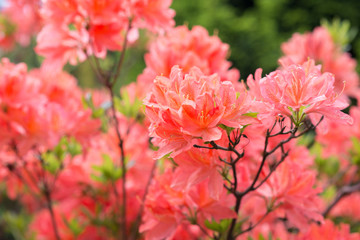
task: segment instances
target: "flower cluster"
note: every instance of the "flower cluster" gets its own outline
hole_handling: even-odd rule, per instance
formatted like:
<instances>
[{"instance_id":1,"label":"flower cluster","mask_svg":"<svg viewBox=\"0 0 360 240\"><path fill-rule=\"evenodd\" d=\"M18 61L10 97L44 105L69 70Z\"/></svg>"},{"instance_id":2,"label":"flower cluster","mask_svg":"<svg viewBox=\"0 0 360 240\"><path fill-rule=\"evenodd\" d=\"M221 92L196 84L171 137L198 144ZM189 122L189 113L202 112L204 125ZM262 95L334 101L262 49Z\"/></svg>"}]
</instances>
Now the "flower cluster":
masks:
<instances>
[{"instance_id":1,"label":"flower cluster","mask_svg":"<svg viewBox=\"0 0 360 240\"><path fill-rule=\"evenodd\" d=\"M37 39L38 44L35 51L40 55L46 58L44 64L53 69L58 69L68 62L74 65L85 60L89 56L93 55L100 58L105 58L107 51L121 51L124 45L124 41L134 42L138 37L138 28L144 28L159 32L174 25L174 11L169 8L171 1L167 0L138 0L124 1L110 0L104 1L90 0L62 1L50 0L44 2L41 11L44 18L44 26L38 36Z\"/></svg>"},{"instance_id":2,"label":"flower cluster","mask_svg":"<svg viewBox=\"0 0 360 240\"><path fill-rule=\"evenodd\" d=\"M7 0L5 6L1 11L0 22L0 45L2 49L10 51L14 46L16 42L23 46L26 46L30 44L31 37L38 32L42 26L42 20L39 11L39 0Z\"/></svg>"},{"instance_id":3,"label":"flower cluster","mask_svg":"<svg viewBox=\"0 0 360 240\"><path fill-rule=\"evenodd\" d=\"M149 51L145 56L146 67L143 72L143 73L138 76L137 83L143 94L139 96L144 96L150 89L154 78L159 75L169 77L172 67L178 65L187 74L193 66L198 67L204 74L209 75L216 73L219 75L222 81L229 81L237 85L240 75L238 69L230 69L231 63L225 60L229 54L229 46L221 41L217 36L209 36L209 35L206 29L200 26L194 26L190 31L187 26L179 26L170 30L163 36L158 37L155 41L150 44Z\"/></svg>"},{"instance_id":4,"label":"flower cluster","mask_svg":"<svg viewBox=\"0 0 360 240\"><path fill-rule=\"evenodd\" d=\"M192 140L196 138L201 138L205 141L213 141L218 140L222 137L222 132L219 126L221 124L231 127L240 128L245 125L255 122L254 118L248 115L251 105L251 101L245 89L237 93L232 83L228 81L222 81L217 74L208 76L202 73L199 68L193 67L185 76L179 66L172 67L170 78L159 76L154 80L153 91L145 98L146 113L151 122L150 131L160 149L157 156L160 157L172 152L170 156L174 156L183 151L190 149L192 145Z\"/></svg>"},{"instance_id":5,"label":"flower cluster","mask_svg":"<svg viewBox=\"0 0 360 240\"><path fill-rule=\"evenodd\" d=\"M52 147L57 144L62 136L66 135L75 137L79 140L85 140L88 136L93 134L100 125L98 120L91 120L91 111L84 109L81 103L81 99L80 90L75 88L76 84L75 79L66 73L61 72L55 75L43 69L32 70L31 72L27 73L26 65L22 64L17 65L10 63L8 59L2 59L0 67L0 77L1 81L0 88L1 120L4 131L2 142L10 143L13 142L18 146L18 150L23 153L35 146L47 149ZM62 80L58 83L49 80L55 78ZM80 122L85 123L79 127Z\"/></svg>"},{"instance_id":6,"label":"flower cluster","mask_svg":"<svg viewBox=\"0 0 360 240\"><path fill-rule=\"evenodd\" d=\"M342 51L340 46L336 45L329 32L325 27L316 27L313 32L304 34L295 33L291 39L287 42L282 44L281 48L285 56L279 60L283 65L302 64L308 60L308 58L314 59L317 63L321 64L324 72L329 72L335 75L334 88L335 92L338 93L344 91L345 95L356 96L357 89L359 86L359 77L356 71L356 61L352 59L350 54Z\"/></svg>"},{"instance_id":7,"label":"flower cluster","mask_svg":"<svg viewBox=\"0 0 360 240\"><path fill-rule=\"evenodd\" d=\"M309 60L303 64L295 65L283 66L283 69L272 72L263 78L259 79L258 73L256 77L259 82L255 84L252 77L248 78L250 88L254 96L267 104L264 113L268 112L273 115L280 114L291 118L295 125L299 125L304 119L307 114L316 119L319 119L318 114L325 116L327 118L337 120L348 124L352 124L352 118L340 111L348 106L348 103L341 98L334 88L335 79L333 74L326 72L322 74L320 65L316 66L314 60ZM315 112L318 116L315 118Z\"/></svg>"},{"instance_id":8,"label":"flower cluster","mask_svg":"<svg viewBox=\"0 0 360 240\"><path fill-rule=\"evenodd\" d=\"M193 222L197 222L201 223L214 219L218 220L236 217L235 212L230 208L233 203L233 199L222 189L220 199L214 200L209 194L208 181L203 181L189 188L174 190L171 185L174 181L174 177L170 170L167 172L156 179L149 192L145 205L146 210L144 216L144 223L141 227L140 231L146 232L147 239L155 239L172 238L177 229ZM193 237L200 237L205 235L196 228L199 231L194 231L189 235Z\"/></svg>"}]
</instances>

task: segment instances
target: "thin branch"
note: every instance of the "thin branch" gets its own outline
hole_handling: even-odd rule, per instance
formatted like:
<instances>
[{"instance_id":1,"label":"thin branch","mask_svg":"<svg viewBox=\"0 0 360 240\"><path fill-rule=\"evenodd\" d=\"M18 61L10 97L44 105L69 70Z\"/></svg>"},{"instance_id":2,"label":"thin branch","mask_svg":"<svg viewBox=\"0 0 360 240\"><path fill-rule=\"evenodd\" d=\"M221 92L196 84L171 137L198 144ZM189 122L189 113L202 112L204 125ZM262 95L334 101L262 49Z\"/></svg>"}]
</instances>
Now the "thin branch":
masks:
<instances>
[{"instance_id":1,"label":"thin branch","mask_svg":"<svg viewBox=\"0 0 360 240\"><path fill-rule=\"evenodd\" d=\"M335 198L326 209L323 213L323 216L326 217L330 212L337 204L342 198L354 192L360 191L360 182L357 182L357 183L350 185L346 185L340 188Z\"/></svg>"},{"instance_id":2,"label":"thin branch","mask_svg":"<svg viewBox=\"0 0 360 240\"><path fill-rule=\"evenodd\" d=\"M23 168L28 176L29 176L31 182L34 186L38 188L37 182L34 176L28 169L26 166L27 164L24 158L20 154L18 150L17 146L14 140L11 143L11 147L14 152L19 159L23 164Z\"/></svg>"},{"instance_id":3,"label":"thin branch","mask_svg":"<svg viewBox=\"0 0 360 240\"><path fill-rule=\"evenodd\" d=\"M284 163L285 158L288 156L289 152L288 150L286 153L283 153L281 158L280 161L277 162L270 171L268 175L256 186L254 186L254 190L256 190L260 187L269 179L272 174L283 161Z\"/></svg>"},{"instance_id":4,"label":"thin branch","mask_svg":"<svg viewBox=\"0 0 360 240\"><path fill-rule=\"evenodd\" d=\"M106 76L105 78L102 72L102 70L98 62L96 57L92 57L88 55L87 56L87 57L89 61L88 61L90 65L90 66L95 73L97 77L101 84L106 85ZM95 63L95 66L92 60L93 58Z\"/></svg>"},{"instance_id":5,"label":"thin branch","mask_svg":"<svg viewBox=\"0 0 360 240\"><path fill-rule=\"evenodd\" d=\"M282 127L279 133L271 134L275 127L277 122L282 122L277 119L272 127L272 128L267 130L265 140L262 160L253 180L250 186L241 192L236 191L237 187L237 184L234 184L234 187L229 190L232 192L236 198L235 209L234 209L237 214L239 213L241 202L243 197L250 192L255 190L259 188L262 184L266 182L279 165L283 162L288 155L289 151L285 152L284 145L293 139L297 138L314 129L318 126L323 119L322 116L318 123L314 126L309 127L302 132L296 135L298 128L296 127L284 133L285 127ZM274 153L280 147L282 154L281 158L270 171L270 173L257 185L256 185L260 177L260 175L263 170L267 157ZM288 138L279 142L274 148L267 152L268 143L270 138L282 134L291 134ZM230 226L228 231L227 240L231 240L234 239L233 232L238 218L233 218ZM234 177L236 174L235 163L232 165ZM234 146L231 149L229 145L228 151L234 150ZM216 149L217 145L216 147L213 143L212 146ZM233 183L237 183L236 181Z\"/></svg>"},{"instance_id":6,"label":"thin branch","mask_svg":"<svg viewBox=\"0 0 360 240\"><path fill-rule=\"evenodd\" d=\"M43 193L45 197L47 205L47 207L49 211L52 223L55 236L56 240L60 240L61 239L59 233L55 217L55 214L53 208L53 203L50 190L48 185L45 181L43 184L44 186Z\"/></svg>"},{"instance_id":7,"label":"thin branch","mask_svg":"<svg viewBox=\"0 0 360 240\"><path fill-rule=\"evenodd\" d=\"M233 234L234 229L237 221L237 218L233 218L228 232L227 239L228 240L232 240L234 239ZM238 214L238 212L239 212L242 199L243 196L239 196L236 191L234 194L236 196L236 200L235 207L234 211Z\"/></svg>"},{"instance_id":8,"label":"thin branch","mask_svg":"<svg viewBox=\"0 0 360 240\"><path fill-rule=\"evenodd\" d=\"M234 237L236 237L247 232L250 232L251 231L263 221L268 215L271 211L272 210L268 210L259 220L259 221L254 224L250 223L250 226L244 230L243 230L238 234Z\"/></svg>"},{"instance_id":9,"label":"thin branch","mask_svg":"<svg viewBox=\"0 0 360 240\"><path fill-rule=\"evenodd\" d=\"M120 132L119 126L119 122L116 115L116 111L114 101L114 94L111 88L109 88L110 93L111 97L111 108L115 127L115 131L119 142L118 144L120 151L120 158L122 173L122 209L121 214L122 226L122 231L123 239L127 239L127 235L126 230L127 232L126 219L126 214L127 216L126 209L126 200L127 196L126 191L126 187L127 169L125 160L124 145L123 139Z\"/></svg>"},{"instance_id":10,"label":"thin branch","mask_svg":"<svg viewBox=\"0 0 360 240\"><path fill-rule=\"evenodd\" d=\"M51 189L50 188L46 177L45 168L44 164L45 164L40 152L38 152L38 158L40 162L41 166L41 175L42 179L41 180L43 187L42 192L45 198L47 207L49 211L54 232L56 240L60 240L60 236L58 230L58 228L56 222L55 215L53 209L53 203L51 195Z\"/></svg>"},{"instance_id":11,"label":"thin branch","mask_svg":"<svg viewBox=\"0 0 360 240\"><path fill-rule=\"evenodd\" d=\"M39 195L32 190L30 185L20 173L15 170L17 170L16 167L11 167L8 165L4 165L2 166L8 168L8 170L12 173L26 186L28 186L28 189L31 195L34 195L32 196L36 197Z\"/></svg>"},{"instance_id":12,"label":"thin branch","mask_svg":"<svg viewBox=\"0 0 360 240\"><path fill-rule=\"evenodd\" d=\"M130 239L138 239L137 238L138 232L138 228L141 222L141 218L144 210L146 197L148 193L152 180L154 176L157 165L157 163L158 162L154 161L147 184L146 185L144 194L142 198L142 201L139 212L138 211L137 217L135 221L134 228L135 229L133 238L131 236Z\"/></svg>"},{"instance_id":13,"label":"thin branch","mask_svg":"<svg viewBox=\"0 0 360 240\"><path fill-rule=\"evenodd\" d=\"M196 224L205 235L211 239L213 237L204 229L205 228L200 225L201 224ZM214 239L217 239L215 236Z\"/></svg>"},{"instance_id":14,"label":"thin branch","mask_svg":"<svg viewBox=\"0 0 360 240\"><path fill-rule=\"evenodd\" d=\"M326 189L331 186L335 184L336 184L336 182L340 180L343 176L345 176L346 173L350 171L349 170L354 166L352 165L347 166L344 170L343 168L343 170L338 172L335 176L330 179L323 188L324 189ZM351 177L350 179L352 179Z\"/></svg>"},{"instance_id":15,"label":"thin branch","mask_svg":"<svg viewBox=\"0 0 360 240\"><path fill-rule=\"evenodd\" d=\"M239 153L233 146L229 146L226 148L218 145L213 141L210 142L210 143L212 147L197 145L198 144L193 145L193 147L198 148L208 149L213 150L221 150L229 152L232 152L236 154L237 156L237 158L242 158L244 154L244 151L243 153Z\"/></svg>"},{"instance_id":16,"label":"thin branch","mask_svg":"<svg viewBox=\"0 0 360 240\"><path fill-rule=\"evenodd\" d=\"M125 54L127 47L128 42L127 37L128 39L128 34L132 26L132 21L130 18L128 25L128 26L125 33L123 45L120 57L119 58L117 65L116 64L115 75L113 76L113 80L109 83L113 86L115 84L118 77L120 73L125 56Z\"/></svg>"}]
</instances>

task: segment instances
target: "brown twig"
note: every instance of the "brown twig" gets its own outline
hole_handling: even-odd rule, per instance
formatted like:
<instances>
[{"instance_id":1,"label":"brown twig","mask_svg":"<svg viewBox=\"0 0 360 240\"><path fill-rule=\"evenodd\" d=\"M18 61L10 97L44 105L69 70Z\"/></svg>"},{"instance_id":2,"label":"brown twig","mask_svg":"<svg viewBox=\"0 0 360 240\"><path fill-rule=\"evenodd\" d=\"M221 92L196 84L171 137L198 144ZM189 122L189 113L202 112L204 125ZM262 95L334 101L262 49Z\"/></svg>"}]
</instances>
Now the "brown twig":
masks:
<instances>
[{"instance_id":1,"label":"brown twig","mask_svg":"<svg viewBox=\"0 0 360 240\"><path fill-rule=\"evenodd\" d=\"M94 59L95 65L90 61L91 66L95 72L101 84L102 84L108 89L110 93L111 102L112 120L113 118L117 138L119 142L118 144L120 151L120 166L122 170L122 198L121 221L121 225L122 239L127 239L127 235L126 216L127 216L126 209L126 196L127 198L126 189L126 175L127 169L125 161L124 145L124 141L121 135L119 128L119 122L116 115L115 103L114 86L121 71L124 60L128 42L127 40L128 34L131 28L132 21L130 18L129 23L124 35L124 40L120 56L116 64L114 64L113 71L116 74L110 75L105 75L96 57ZM119 194L118 194L116 189L113 190L117 198ZM112 184L114 189L115 188L115 184Z\"/></svg>"},{"instance_id":2,"label":"brown twig","mask_svg":"<svg viewBox=\"0 0 360 240\"><path fill-rule=\"evenodd\" d=\"M262 160L253 180L250 186L241 192L237 192L237 182L234 176L234 182L233 186L229 192L232 192L236 199L235 206L235 211L238 215L240 208L241 202L244 196L262 186L277 168L285 159L288 155L288 150L287 153L284 149L284 145L293 139L297 138L314 129L318 126L323 119L323 116L318 123L314 126L309 127L297 135L298 128L296 127L290 130L285 132L285 128L280 125L281 129L278 133L272 134L277 122L281 124L281 120L276 120L272 128L267 130L265 140ZM279 149L281 149L282 154L280 160L271 168L269 173L263 178L259 184L257 184L266 161L269 156ZM270 138L275 136L282 135L286 135L290 134L290 135L287 139L283 140L279 143L272 149L268 151L267 149ZM233 232L238 218L233 218L229 228L227 236L227 240L231 240L235 239ZM233 169L233 175L236 176L235 164L231 166ZM236 148L233 145L232 148Z\"/></svg>"},{"instance_id":3,"label":"brown twig","mask_svg":"<svg viewBox=\"0 0 360 240\"><path fill-rule=\"evenodd\" d=\"M112 82L111 80L110 84L113 85L115 84L118 77L120 73L123 63L123 62L125 58L125 53L127 48L128 40L127 41L128 34L132 26L132 21L130 18L129 21L128 26L124 35L124 40L120 57L119 58L118 62L115 66L117 67L114 69L115 75L113 75Z\"/></svg>"},{"instance_id":4,"label":"brown twig","mask_svg":"<svg viewBox=\"0 0 360 240\"><path fill-rule=\"evenodd\" d=\"M360 182L356 182L358 183L347 185L346 185L340 188L335 198L329 205L323 213L323 216L326 217L330 212L338 203L342 198L354 192L360 191Z\"/></svg>"},{"instance_id":5,"label":"brown twig","mask_svg":"<svg viewBox=\"0 0 360 240\"><path fill-rule=\"evenodd\" d=\"M47 207L49 211L52 223L55 236L56 240L60 240L61 239L59 233L58 228L56 223L55 214L53 208L53 203L51 195L51 192L47 183L48 182L44 182L43 184L43 188L44 187L42 192L43 192L46 202Z\"/></svg>"},{"instance_id":6,"label":"brown twig","mask_svg":"<svg viewBox=\"0 0 360 240\"><path fill-rule=\"evenodd\" d=\"M248 232L252 231L255 227L259 225L268 215L271 211L272 210L268 210L255 224L250 223L250 226L247 228L243 230L238 234L235 237L245 233Z\"/></svg>"},{"instance_id":7,"label":"brown twig","mask_svg":"<svg viewBox=\"0 0 360 240\"><path fill-rule=\"evenodd\" d=\"M133 231L134 237L133 235L132 238L129 239L137 239L138 232L138 228L140 224L143 211L144 211L146 197L148 193L148 191L155 173L155 170L157 166L157 162L155 160L151 169L149 178L147 183L145 189L144 195L143 195L141 204L140 209L137 215L134 225L134 229L136 229Z\"/></svg>"}]
</instances>

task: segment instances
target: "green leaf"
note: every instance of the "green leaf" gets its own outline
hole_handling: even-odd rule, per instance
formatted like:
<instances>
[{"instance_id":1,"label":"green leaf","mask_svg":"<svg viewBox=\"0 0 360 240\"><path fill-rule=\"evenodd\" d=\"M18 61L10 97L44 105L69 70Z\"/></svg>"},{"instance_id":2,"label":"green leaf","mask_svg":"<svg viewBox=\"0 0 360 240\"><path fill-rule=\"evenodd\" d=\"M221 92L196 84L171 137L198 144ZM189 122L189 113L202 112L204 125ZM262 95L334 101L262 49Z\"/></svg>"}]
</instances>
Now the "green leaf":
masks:
<instances>
[{"instance_id":1,"label":"green leaf","mask_svg":"<svg viewBox=\"0 0 360 240\"><path fill-rule=\"evenodd\" d=\"M299 146L307 146L314 142L315 134L310 132L310 133L305 134L300 137L296 143Z\"/></svg>"},{"instance_id":2,"label":"green leaf","mask_svg":"<svg viewBox=\"0 0 360 240\"><path fill-rule=\"evenodd\" d=\"M323 191L322 196L325 200L330 201L333 199L334 199L335 196L337 192L337 190L335 186L331 186L327 188L326 188L324 192Z\"/></svg>"},{"instance_id":3,"label":"green leaf","mask_svg":"<svg viewBox=\"0 0 360 240\"><path fill-rule=\"evenodd\" d=\"M122 89L121 94L121 99L117 97L114 98L114 105L117 110L118 111L129 118L132 118L141 120L143 119L143 115L141 109L143 106L143 104L141 100L137 98L133 99L130 99L129 93L125 90L127 89Z\"/></svg>"},{"instance_id":4,"label":"green leaf","mask_svg":"<svg viewBox=\"0 0 360 240\"><path fill-rule=\"evenodd\" d=\"M248 116L254 118L256 118L258 114L257 112L248 112L250 113L241 114L244 116Z\"/></svg>"},{"instance_id":5,"label":"green leaf","mask_svg":"<svg viewBox=\"0 0 360 240\"><path fill-rule=\"evenodd\" d=\"M101 176L99 176L95 174L91 173L90 176L91 179L97 182L101 182L103 183L107 181ZM96 166L92 166L93 169L96 170L94 167Z\"/></svg>"},{"instance_id":6,"label":"green leaf","mask_svg":"<svg viewBox=\"0 0 360 240\"><path fill-rule=\"evenodd\" d=\"M351 139L353 146L350 151L351 157L351 162L355 165L360 166L360 140L357 138L356 137L352 137Z\"/></svg>"},{"instance_id":7,"label":"green leaf","mask_svg":"<svg viewBox=\"0 0 360 240\"><path fill-rule=\"evenodd\" d=\"M13 35L16 31L17 27L9 18L4 15L0 15L0 22L2 33L3 35L4 33L5 37Z\"/></svg>"},{"instance_id":8,"label":"green leaf","mask_svg":"<svg viewBox=\"0 0 360 240\"><path fill-rule=\"evenodd\" d=\"M102 108L96 108L98 109L94 109L92 112L92 118L98 118L102 117L105 113L105 110Z\"/></svg>"},{"instance_id":9,"label":"green leaf","mask_svg":"<svg viewBox=\"0 0 360 240\"><path fill-rule=\"evenodd\" d=\"M82 101L85 109L88 108L92 109L91 110L95 109L94 103L93 102L92 95L93 94L89 93L84 97L83 96Z\"/></svg>"},{"instance_id":10,"label":"green leaf","mask_svg":"<svg viewBox=\"0 0 360 240\"><path fill-rule=\"evenodd\" d=\"M226 232L229 227L231 223L232 219L224 219L219 222L219 223L214 220L213 220L210 222L209 220L205 220L204 225L209 229L217 232L222 233Z\"/></svg>"},{"instance_id":11,"label":"green leaf","mask_svg":"<svg viewBox=\"0 0 360 240\"><path fill-rule=\"evenodd\" d=\"M59 170L61 166L61 162L53 152L47 152L42 154L42 158L44 162L44 169L49 172L53 174L54 174Z\"/></svg>"},{"instance_id":12,"label":"green leaf","mask_svg":"<svg viewBox=\"0 0 360 240\"><path fill-rule=\"evenodd\" d=\"M335 157L331 157L324 159L319 155L315 158L315 162L318 168L319 172L321 172L326 174L329 176L334 176L338 171L340 167L340 163L338 159Z\"/></svg>"},{"instance_id":13,"label":"green leaf","mask_svg":"<svg viewBox=\"0 0 360 240\"><path fill-rule=\"evenodd\" d=\"M93 174L91 174L91 178L96 181L103 182L113 182L121 178L122 174L122 170L114 165L113 161L109 155L107 154L102 154L103 161L102 165L97 165L92 166L92 169L99 173L99 175Z\"/></svg>"},{"instance_id":14,"label":"green leaf","mask_svg":"<svg viewBox=\"0 0 360 240\"><path fill-rule=\"evenodd\" d=\"M61 140L58 145L56 145L52 151L55 156L60 160L62 161L65 157L67 153L66 149L66 145L65 147L61 142Z\"/></svg>"},{"instance_id":15,"label":"green leaf","mask_svg":"<svg viewBox=\"0 0 360 240\"><path fill-rule=\"evenodd\" d=\"M360 140L358 138L354 137L352 137L351 140L353 144L353 150L354 150L356 154L360 154Z\"/></svg>"},{"instance_id":16,"label":"green leaf","mask_svg":"<svg viewBox=\"0 0 360 240\"><path fill-rule=\"evenodd\" d=\"M65 224L71 231L73 233L75 237L77 237L82 233L84 229L75 218L69 220L71 221L67 220L64 216L63 218L63 221Z\"/></svg>"},{"instance_id":17,"label":"green leaf","mask_svg":"<svg viewBox=\"0 0 360 240\"><path fill-rule=\"evenodd\" d=\"M291 111L292 115L290 118L295 125L296 126L298 127L302 125L304 120L306 116L306 114L304 112L305 109L310 106L306 105L308 106L302 106L298 109L300 110L294 110L292 107L288 106L290 107L286 107Z\"/></svg>"},{"instance_id":18,"label":"green leaf","mask_svg":"<svg viewBox=\"0 0 360 240\"><path fill-rule=\"evenodd\" d=\"M8 211L5 212L1 214L0 220L2 224L3 228L2 230L4 230L7 232L11 233L13 237L17 240L35 240L35 238L34 234L29 235L28 228L29 230L29 225L31 221L31 217L29 214L22 210L21 212L15 214L15 213ZM1 236L5 237L6 235L3 231Z\"/></svg>"},{"instance_id":19,"label":"green leaf","mask_svg":"<svg viewBox=\"0 0 360 240\"><path fill-rule=\"evenodd\" d=\"M63 161L68 154L70 154L72 158L73 157L79 154L81 154L82 150L81 144L77 142L75 138L70 138L63 136L59 141L57 145L51 150L49 150L41 155L41 157L44 162L44 169L49 172L53 174L54 174L60 170L62 166Z\"/></svg>"},{"instance_id":20,"label":"green leaf","mask_svg":"<svg viewBox=\"0 0 360 240\"><path fill-rule=\"evenodd\" d=\"M339 170L340 166L340 164L339 160L335 157L331 157L327 159L326 158L326 163L324 168L324 172L330 176L334 176Z\"/></svg>"},{"instance_id":21,"label":"green leaf","mask_svg":"<svg viewBox=\"0 0 360 240\"><path fill-rule=\"evenodd\" d=\"M80 143L76 141L76 139L74 138L72 138L68 141L67 146L67 152L73 157L82 153L82 147Z\"/></svg>"},{"instance_id":22,"label":"green leaf","mask_svg":"<svg viewBox=\"0 0 360 240\"><path fill-rule=\"evenodd\" d=\"M69 23L71 24L68 24L68 28L70 31L74 31L77 30L75 25L73 23Z\"/></svg>"},{"instance_id":23,"label":"green leaf","mask_svg":"<svg viewBox=\"0 0 360 240\"><path fill-rule=\"evenodd\" d=\"M317 156L321 156L322 151L322 147L320 143L319 142L315 142L310 149L311 156L312 155Z\"/></svg>"},{"instance_id":24,"label":"green leaf","mask_svg":"<svg viewBox=\"0 0 360 240\"><path fill-rule=\"evenodd\" d=\"M258 240L266 240L264 236L260 233L259 238L258 236Z\"/></svg>"},{"instance_id":25,"label":"green leaf","mask_svg":"<svg viewBox=\"0 0 360 240\"><path fill-rule=\"evenodd\" d=\"M339 18L335 18L331 21L327 21L329 20L323 19L321 21L321 25L326 28L329 32L333 40L341 49L345 51L349 50L349 46L350 42L354 39L357 33L357 29L353 27L351 27L350 21L346 20L340 20Z\"/></svg>"},{"instance_id":26,"label":"green leaf","mask_svg":"<svg viewBox=\"0 0 360 240\"><path fill-rule=\"evenodd\" d=\"M222 230L220 224L215 221L210 222L210 221L206 219L204 223L207 228L214 231L218 232L222 232L220 231Z\"/></svg>"},{"instance_id":27,"label":"green leaf","mask_svg":"<svg viewBox=\"0 0 360 240\"><path fill-rule=\"evenodd\" d=\"M225 126L227 125L221 124L220 123L219 127L226 131L228 135L236 128Z\"/></svg>"}]
</instances>

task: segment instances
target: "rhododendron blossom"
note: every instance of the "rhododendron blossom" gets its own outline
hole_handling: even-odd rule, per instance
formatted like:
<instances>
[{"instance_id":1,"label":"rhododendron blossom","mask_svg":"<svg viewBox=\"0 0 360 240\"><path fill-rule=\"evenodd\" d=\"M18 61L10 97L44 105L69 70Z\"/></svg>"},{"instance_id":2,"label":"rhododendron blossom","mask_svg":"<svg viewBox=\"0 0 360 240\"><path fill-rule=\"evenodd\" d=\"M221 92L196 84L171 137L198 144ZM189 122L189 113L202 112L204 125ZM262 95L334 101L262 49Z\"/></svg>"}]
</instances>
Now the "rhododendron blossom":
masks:
<instances>
[{"instance_id":1,"label":"rhododendron blossom","mask_svg":"<svg viewBox=\"0 0 360 240\"><path fill-rule=\"evenodd\" d=\"M68 62L73 65L84 60L91 55L101 58L105 57L108 51L121 51L125 40L132 42L136 40L138 36L137 32L139 28L145 28L157 32L161 32L174 25L173 17L175 12L169 8L172 0L143 0L119 1L111 0L105 1L89 0L63 1L49 0L44 2L41 11L45 21L45 25L41 31L37 39L38 44L36 48L37 53L45 57L47 65L52 66L52 70L61 69L64 64ZM54 34L56 37L54 42L53 40Z\"/></svg>"},{"instance_id":2,"label":"rhododendron blossom","mask_svg":"<svg viewBox=\"0 0 360 240\"><path fill-rule=\"evenodd\" d=\"M315 178L314 172L302 170L303 171L298 171L299 169L298 164L291 162L284 162L279 168L277 172L272 175L269 179L258 191L259 194L266 199L268 206L275 208L275 212L281 217L285 217L288 219L289 223L301 229L306 229L307 223L311 220L322 221L323 217L320 213L320 199L317 195L322 190L314 188Z\"/></svg>"},{"instance_id":3,"label":"rhododendron blossom","mask_svg":"<svg viewBox=\"0 0 360 240\"><path fill-rule=\"evenodd\" d=\"M246 91L237 93L231 82L226 81L222 82L217 74L206 76L196 67L192 68L189 73L184 75L182 71L178 66L174 66L169 77L158 76L154 81L153 91L145 98L146 112L151 122L150 130L160 148L157 156L160 157L168 153L172 152L172 157L188 149L192 146L191 140L195 138L201 138L205 141L212 141L220 139L222 134L221 130L218 126L222 124L237 128L255 122L254 118L244 115L250 111L251 101Z\"/></svg>"},{"instance_id":4,"label":"rhododendron blossom","mask_svg":"<svg viewBox=\"0 0 360 240\"><path fill-rule=\"evenodd\" d=\"M346 158L351 158L351 149L356 148L353 143L360 140L360 110L358 106L352 106L350 109L350 115L354 120L354 124L351 126L345 126L340 123L342 122L338 122L330 121L330 127L328 132L317 131L317 135L316 138L319 143L321 143L324 148L323 155L324 157L337 156L341 159Z\"/></svg>"},{"instance_id":5,"label":"rhododendron blossom","mask_svg":"<svg viewBox=\"0 0 360 240\"><path fill-rule=\"evenodd\" d=\"M231 218L236 216L235 212L230 208L234 199L223 190L220 195L221 199L214 199L209 194L208 186L209 182L207 181L203 181L198 184L186 189L175 189L171 187L171 184L174 180L174 174L169 170L155 180L155 183L151 186L149 194L145 203L145 208L144 221L140 231L144 231L146 239L154 240L157 239L171 238L177 226L188 221L198 221L203 225L204 221L214 219L218 220L227 218Z\"/></svg>"},{"instance_id":6,"label":"rhododendron blossom","mask_svg":"<svg viewBox=\"0 0 360 240\"><path fill-rule=\"evenodd\" d=\"M197 184L205 179L209 179L208 186L209 195L214 199L218 200L223 189L223 181L222 177L219 172L219 166L223 165L219 160L219 156L214 150L198 149L191 149L191 150L181 153L174 158L174 160L179 166L175 172L173 183L172 187L176 189L187 189L196 184Z\"/></svg>"},{"instance_id":7,"label":"rhododendron blossom","mask_svg":"<svg viewBox=\"0 0 360 240\"><path fill-rule=\"evenodd\" d=\"M340 99L338 94L334 90L334 83L335 79L333 74L329 73L321 73L321 66L315 66L314 60L309 60L302 65L291 65L281 70L274 71L260 80L259 85L261 94L265 102L270 103L273 107L272 114L282 114L291 117L295 124L299 124L304 118L306 114L319 114L323 115L327 118L341 121L348 124L352 124L352 118L348 115L340 111L347 107L347 103Z\"/></svg>"},{"instance_id":8,"label":"rhododendron blossom","mask_svg":"<svg viewBox=\"0 0 360 240\"><path fill-rule=\"evenodd\" d=\"M297 238L295 239L304 240L341 240L339 239L355 240L360 239L360 234L358 233L351 233L349 227L349 225L345 224L341 224L339 227L334 225L334 223L329 220L327 220L320 226L315 223L312 224L310 230L305 234L303 234Z\"/></svg>"},{"instance_id":9,"label":"rhododendron blossom","mask_svg":"<svg viewBox=\"0 0 360 240\"><path fill-rule=\"evenodd\" d=\"M310 58L321 64L324 72L329 72L335 74L334 90L337 94L343 91L347 95L356 96L356 90L359 86L359 77L356 71L356 61L351 58L350 54L341 51L341 46L337 46L326 28L322 27L316 27L313 32L302 34L296 33L289 41L282 44L281 48L285 56L280 59L280 62L285 65L302 64Z\"/></svg>"},{"instance_id":10,"label":"rhododendron blossom","mask_svg":"<svg viewBox=\"0 0 360 240\"><path fill-rule=\"evenodd\" d=\"M1 9L1 13L4 15L0 17L0 47L6 50L9 50L13 47L15 43L19 43L20 45L25 46L29 45L32 35L38 32L42 26L42 20L39 11L40 3L39 5L39 0L6 0L5 8Z\"/></svg>"},{"instance_id":11,"label":"rhododendron blossom","mask_svg":"<svg viewBox=\"0 0 360 240\"><path fill-rule=\"evenodd\" d=\"M179 26L168 31L165 35L158 38L149 45L149 52L145 56L146 69L138 77L137 82L139 90L142 92L141 97L144 97L150 89L154 78L159 75L169 77L171 70L174 65L178 65L186 74L194 66L198 67L204 74L209 75L216 73L219 75L222 81L230 81L236 84L240 76L238 69L230 69L231 63L227 59L229 51L229 46L221 41L217 36L210 36L205 28L198 26L194 26L191 30L186 26Z\"/></svg>"}]
</instances>

